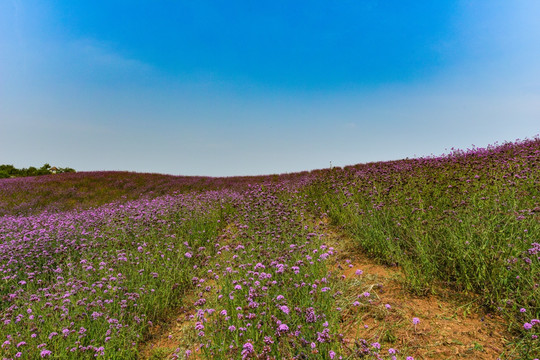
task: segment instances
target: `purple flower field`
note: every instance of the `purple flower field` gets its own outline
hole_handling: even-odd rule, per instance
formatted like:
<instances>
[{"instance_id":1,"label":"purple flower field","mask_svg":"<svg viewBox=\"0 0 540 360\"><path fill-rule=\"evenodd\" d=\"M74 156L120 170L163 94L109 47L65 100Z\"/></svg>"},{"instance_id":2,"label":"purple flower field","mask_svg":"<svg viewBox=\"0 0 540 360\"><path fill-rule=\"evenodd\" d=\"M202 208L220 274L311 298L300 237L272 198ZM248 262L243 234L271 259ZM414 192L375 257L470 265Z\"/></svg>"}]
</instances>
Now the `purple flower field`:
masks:
<instances>
[{"instance_id":1,"label":"purple flower field","mask_svg":"<svg viewBox=\"0 0 540 360\"><path fill-rule=\"evenodd\" d=\"M166 354L162 358L244 359L407 359L416 356L414 349L402 349L400 340L391 337L347 339L341 328L344 314L369 305L373 294L362 288L362 271L357 270L353 289L336 268L349 255L340 252L318 225L326 217L350 235L357 250L403 270L410 293L427 297L440 286L473 298L479 306L504 318L513 335L512 346L501 358L534 360L539 355L540 323L540 138L479 149L456 151L446 156L375 163L294 174L233 178L197 178L128 173L83 173L0 180L0 356L4 359L133 359L142 358L141 346L148 341L153 327L167 323L179 308L190 309L193 338L189 345ZM424 321L415 317L407 325L414 332ZM384 312L394 310L387 303Z\"/></svg>"},{"instance_id":2,"label":"purple flower field","mask_svg":"<svg viewBox=\"0 0 540 360\"><path fill-rule=\"evenodd\" d=\"M182 301L182 293L189 287L193 269L204 265L215 249L210 241L217 236L224 210L221 204L233 200L238 194L225 191L171 196L102 206L96 209L27 216L5 216L0 219L0 270L2 278L0 314L1 332L4 341L0 351L7 358L36 358L50 351L52 357L81 358L102 355L109 359L112 353L119 358L131 358L136 352L134 346L151 322L158 320Z\"/></svg>"}]
</instances>

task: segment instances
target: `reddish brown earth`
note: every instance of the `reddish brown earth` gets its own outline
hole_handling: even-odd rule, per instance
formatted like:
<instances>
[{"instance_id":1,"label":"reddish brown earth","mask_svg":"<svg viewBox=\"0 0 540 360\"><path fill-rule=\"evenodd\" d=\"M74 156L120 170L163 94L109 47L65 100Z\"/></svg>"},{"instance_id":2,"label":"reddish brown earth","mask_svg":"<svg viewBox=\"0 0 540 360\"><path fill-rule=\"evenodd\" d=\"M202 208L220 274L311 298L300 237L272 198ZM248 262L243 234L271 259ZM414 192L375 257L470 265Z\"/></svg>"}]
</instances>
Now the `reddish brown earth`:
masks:
<instances>
[{"instance_id":1,"label":"reddish brown earth","mask_svg":"<svg viewBox=\"0 0 540 360\"><path fill-rule=\"evenodd\" d=\"M337 269L346 277L345 281L351 282L350 292L360 294L370 288L372 303L367 307L352 308L343 315L342 331L351 345L358 338L363 338L370 343L379 342L385 353L390 348L398 349L400 353L417 359L497 359L504 349L511 336L507 333L503 319L486 313L475 305L474 299L441 288L440 295L416 296L407 291L404 281L404 276L399 268L380 265L353 246L351 239L334 227L329 226L325 220L319 224L329 238L329 242L335 244L343 255L348 257L349 263L341 261ZM415 326L412 321L416 316L421 321ZM362 276L354 273L359 269L363 271ZM390 309L385 308L386 304L390 305Z\"/></svg>"}]
</instances>

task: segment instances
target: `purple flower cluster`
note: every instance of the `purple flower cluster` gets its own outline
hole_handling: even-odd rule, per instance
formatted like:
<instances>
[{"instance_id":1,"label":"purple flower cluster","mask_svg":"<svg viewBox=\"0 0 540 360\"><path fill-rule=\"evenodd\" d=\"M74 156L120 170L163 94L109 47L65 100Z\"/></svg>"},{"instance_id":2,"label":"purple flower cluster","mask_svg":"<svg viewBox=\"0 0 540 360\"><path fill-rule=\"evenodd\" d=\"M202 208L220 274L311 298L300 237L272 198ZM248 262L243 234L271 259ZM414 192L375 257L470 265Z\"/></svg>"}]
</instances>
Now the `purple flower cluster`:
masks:
<instances>
[{"instance_id":1,"label":"purple flower cluster","mask_svg":"<svg viewBox=\"0 0 540 360\"><path fill-rule=\"evenodd\" d=\"M339 316L335 309L334 287L335 276L329 276L328 260L335 256L335 249L324 244L322 235L305 225L316 221L308 213L306 200L282 185L267 185L255 186L243 193L243 197L237 199L237 211L228 220L230 225L215 244L216 254L208 265L210 278L218 275L219 279L209 292L201 291L194 305L198 307L199 321L205 324L207 330L205 338L201 339L202 351L210 358L218 356L232 357L236 354L241 354L243 359L255 356L266 358L289 356L293 357L302 352L320 352L337 351L340 346L339 338L332 332ZM290 354L283 353L283 341L294 344ZM256 338L265 340L260 342L252 342ZM221 314L216 317L210 313Z\"/></svg>"},{"instance_id":2,"label":"purple flower cluster","mask_svg":"<svg viewBox=\"0 0 540 360\"><path fill-rule=\"evenodd\" d=\"M6 216L0 217L0 313L0 334L6 342L0 349L0 355L6 358L20 357L26 358L74 356L81 358L108 357L112 355L128 358L134 354L135 348L124 344L137 343L151 322L179 301L178 295L193 284L189 281L195 269L202 266L214 250L209 241L217 236L223 214L222 203L231 201L240 195L227 191L197 194L166 196L154 199L110 204L95 209L25 216Z\"/></svg>"}]
</instances>

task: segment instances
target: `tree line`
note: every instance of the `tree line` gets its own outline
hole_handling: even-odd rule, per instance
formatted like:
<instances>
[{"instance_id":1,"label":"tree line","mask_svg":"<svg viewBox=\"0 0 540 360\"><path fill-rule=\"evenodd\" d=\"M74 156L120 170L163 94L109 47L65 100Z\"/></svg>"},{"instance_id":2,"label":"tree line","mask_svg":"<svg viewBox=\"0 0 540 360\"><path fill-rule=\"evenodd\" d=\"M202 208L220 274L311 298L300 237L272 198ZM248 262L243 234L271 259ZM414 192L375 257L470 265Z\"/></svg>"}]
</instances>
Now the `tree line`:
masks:
<instances>
[{"instance_id":1,"label":"tree line","mask_svg":"<svg viewBox=\"0 0 540 360\"><path fill-rule=\"evenodd\" d=\"M34 176L54 174L75 172L75 170L68 167L64 168L56 167L50 165L47 163L42 166L43 167L38 168L31 166L27 168L23 168L19 169L11 165L0 165L0 179L3 178L21 177Z\"/></svg>"}]
</instances>

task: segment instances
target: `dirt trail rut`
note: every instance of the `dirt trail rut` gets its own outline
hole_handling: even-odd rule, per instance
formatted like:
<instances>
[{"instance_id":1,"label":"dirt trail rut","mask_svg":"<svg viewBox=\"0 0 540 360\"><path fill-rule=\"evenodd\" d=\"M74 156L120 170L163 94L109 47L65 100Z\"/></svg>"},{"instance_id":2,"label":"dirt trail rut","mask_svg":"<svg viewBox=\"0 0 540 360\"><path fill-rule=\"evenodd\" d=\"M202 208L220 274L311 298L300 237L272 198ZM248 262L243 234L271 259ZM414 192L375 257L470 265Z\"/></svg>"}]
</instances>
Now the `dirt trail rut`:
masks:
<instances>
[{"instance_id":1,"label":"dirt trail rut","mask_svg":"<svg viewBox=\"0 0 540 360\"><path fill-rule=\"evenodd\" d=\"M502 319L483 312L471 303L463 303L458 294L445 292L445 296L430 296L418 297L408 292L403 284L404 275L399 268L381 265L369 258L354 246L354 241L337 228L329 224L325 217L316 223L315 227L318 233L323 234L327 244L336 248L340 254L336 264L331 270L339 273L344 283L344 295L341 328L346 346L354 353L355 343L358 339L365 339L369 344L380 343L382 353L394 347L402 355L412 356L416 359L497 359L503 350L510 336L506 331ZM196 341L193 316L195 312L193 306L187 305L177 311L175 316L168 324L152 329L150 339L140 347L141 359L171 359L176 348L182 350L178 353L182 359L186 348L192 351L191 360L201 356L193 345ZM370 296L368 306L350 306L354 299L369 290ZM224 244L235 239L235 228L228 226L219 240ZM187 294L185 304L192 304L191 298L195 299L194 290L192 296ZM412 319L417 319L418 323L414 324Z\"/></svg>"},{"instance_id":2,"label":"dirt trail rut","mask_svg":"<svg viewBox=\"0 0 540 360\"><path fill-rule=\"evenodd\" d=\"M337 269L349 280L358 278L364 287L358 287L357 292L367 288L371 290L372 301L367 308L363 307L344 314L342 325L342 332L351 345L356 338L362 338L370 342L380 342L382 347L399 349L401 353L419 359L497 359L511 337L506 331L503 319L484 312L473 304L470 299L466 300L458 294L444 291L444 296L433 295L418 297L408 292L403 284L404 276L399 268L381 265L369 258L354 246L354 241L337 228L328 224L328 221L320 221L319 230L327 236L327 241L341 251L341 259ZM417 324L412 323L414 318L419 319ZM361 270L362 274L358 275L356 270Z\"/></svg>"}]
</instances>

